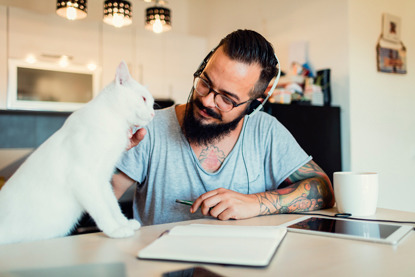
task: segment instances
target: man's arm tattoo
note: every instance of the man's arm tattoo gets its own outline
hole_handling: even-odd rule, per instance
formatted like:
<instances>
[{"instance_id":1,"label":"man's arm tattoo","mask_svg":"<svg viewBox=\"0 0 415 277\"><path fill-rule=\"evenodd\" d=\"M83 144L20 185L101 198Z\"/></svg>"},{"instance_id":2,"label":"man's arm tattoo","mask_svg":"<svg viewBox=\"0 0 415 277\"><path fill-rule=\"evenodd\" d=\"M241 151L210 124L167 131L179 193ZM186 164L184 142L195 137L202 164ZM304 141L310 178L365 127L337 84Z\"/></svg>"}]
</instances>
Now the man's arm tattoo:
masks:
<instances>
[{"instance_id":1,"label":"man's arm tattoo","mask_svg":"<svg viewBox=\"0 0 415 277\"><path fill-rule=\"evenodd\" d=\"M330 184L331 183L328 177L324 172L314 161L310 161L310 162L306 164L299 169L291 175L290 175L286 181L291 183L292 184L297 182L308 178L315 177L317 175L324 179L324 180Z\"/></svg>"},{"instance_id":2,"label":"man's arm tattoo","mask_svg":"<svg viewBox=\"0 0 415 277\"><path fill-rule=\"evenodd\" d=\"M290 185L282 189L278 189L274 191L265 192L256 194L260 205L260 214L262 215L280 213L285 213L306 211L310 211L332 207L334 204L334 199L333 192L330 180L317 164L312 161L302 167L289 177L285 182Z\"/></svg>"}]
</instances>

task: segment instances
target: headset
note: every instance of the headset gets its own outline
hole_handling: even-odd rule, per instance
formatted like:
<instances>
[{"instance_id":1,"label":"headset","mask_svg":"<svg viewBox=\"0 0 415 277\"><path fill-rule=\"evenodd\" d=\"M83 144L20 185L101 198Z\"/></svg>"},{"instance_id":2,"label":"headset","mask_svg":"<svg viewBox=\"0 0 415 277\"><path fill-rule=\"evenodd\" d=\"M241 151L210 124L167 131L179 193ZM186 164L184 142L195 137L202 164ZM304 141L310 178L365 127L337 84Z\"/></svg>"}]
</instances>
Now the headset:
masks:
<instances>
[{"instance_id":1,"label":"headset","mask_svg":"<svg viewBox=\"0 0 415 277\"><path fill-rule=\"evenodd\" d=\"M253 100L250 105L248 109L247 114L248 118L254 116L258 111L262 109L265 104L274 92L278 83L279 79L280 79L281 71L279 60L276 54L274 53L275 57L277 61L277 71L278 69L277 75L273 84L271 88L268 92L267 95L262 103L261 102L257 100ZM200 76L205 68L210 58L216 50L218 47L213 48L204 59L194 74L194 77Z\"/></svg>"}]
</instances>

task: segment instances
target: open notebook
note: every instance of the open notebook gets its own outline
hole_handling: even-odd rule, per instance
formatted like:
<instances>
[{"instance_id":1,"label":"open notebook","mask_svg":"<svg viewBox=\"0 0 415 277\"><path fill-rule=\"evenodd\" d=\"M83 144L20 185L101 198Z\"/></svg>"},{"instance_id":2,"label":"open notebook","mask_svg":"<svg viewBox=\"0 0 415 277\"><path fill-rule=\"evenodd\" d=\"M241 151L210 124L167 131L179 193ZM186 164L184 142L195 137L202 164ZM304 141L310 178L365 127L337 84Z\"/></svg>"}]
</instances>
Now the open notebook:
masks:
<instances>
[{"instance_id":1,"label":"open notebook","mask_svg":"<svg viewBox=\"0 0 415 277\"><path fill-rule=\"evenodd\" d=\"M145 248L138 252L138 258L143 259L167 260L205 263L226 264L246 266L263 267L269 264L276 250L287 232L286 228L271 226L245 226L223 225L197 224L189 224L191 225L176 226L167 233L156 240Z\"/></svg>"}]
</instances>

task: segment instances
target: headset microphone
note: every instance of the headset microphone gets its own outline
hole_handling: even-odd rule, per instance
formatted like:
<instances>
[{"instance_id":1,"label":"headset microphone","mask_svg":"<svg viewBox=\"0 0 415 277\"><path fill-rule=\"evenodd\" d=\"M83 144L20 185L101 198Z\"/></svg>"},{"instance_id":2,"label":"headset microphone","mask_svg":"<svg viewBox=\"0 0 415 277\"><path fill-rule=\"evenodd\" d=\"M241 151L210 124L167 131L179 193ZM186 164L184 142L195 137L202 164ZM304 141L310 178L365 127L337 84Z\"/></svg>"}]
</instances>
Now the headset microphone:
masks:
<instances>
[{"instance_id":1,"label":"headset microphone","mask_svg":"<svg viewBox=\"0 0 415 277\"><path fill-rule=\"evenodd\" d=\"M278 68L278 72L274 82L266 97L263 102L258 105L254 110L247 115L249 117L251 117L255 115L258 111L262 109L264 105L268 100L275 90L281 74L281 70L279 61L277 56L274 52L275 57L277 61Z\"/></svg>"}]
</instances>

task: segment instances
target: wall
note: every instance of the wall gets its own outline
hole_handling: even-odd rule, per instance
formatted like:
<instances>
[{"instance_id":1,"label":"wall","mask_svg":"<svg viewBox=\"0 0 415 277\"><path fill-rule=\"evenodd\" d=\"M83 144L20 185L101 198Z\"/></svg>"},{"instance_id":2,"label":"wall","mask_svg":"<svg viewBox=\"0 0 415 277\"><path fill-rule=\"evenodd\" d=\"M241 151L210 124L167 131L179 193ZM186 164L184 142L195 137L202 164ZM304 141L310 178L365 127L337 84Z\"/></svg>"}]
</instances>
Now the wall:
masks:
<instances>
[{"instance_id":1,"label":"wall","mask_svg":"<svg viewBox=\"0 0 415 277\"><path fill-rule=\"evenodd\" d=\"M413 89L414 81L415 55L413 55L415 39L413 35L415 24L413 15L415 1L371 0L312 0L247 1L227 0L211 0L199 2L191 8L195 11L206 10L205 16L193 19L189 32L206 36L210 48L214 47L221 37L238 28L251 28L264 34L276 47L283 69L287 69L290 44L297 41L307 41L309 45L309 58L313 68L323 68L327 67L332 69L332 82L333 104L341 106L343 170L364 171L376 171L380 173L380 184L379 207L415 211L412 197L415 193L415 184L412 173L415 169L415 110L413 106L415 94ZM381 30L381 17L384 11L401 17L403 26L402 39L407 48L408 75L401 75L378 73L376 66L376 43Z\"/></svg>"},{"instance_id":2,"label":"wall","mask_svg":"<svg viewBox=\"0 0 415 277\"><path fill-rule=\"evenodd\" d=\"M221 38L227 34L237 29L252 29L261 33L273 44L284 71L289 70L289 62L290 46L294 43L305 41L308 45L309 52L308 57L310 65L316 70L326 68L331 68L332 76L332 105L341 106L342 156L342 162L344 171L350 169L349 143L349 102L348 93L349 89L348 76L349 71L348 60L348 21L347 12L348 4L347 0L332 1L328 0L281 0L277 1L269 0L256 1L250 0L239 1L235 0L211 0L204 2L199 1L193 5L191 11L195 14L200 14L200 10L206 10L204 16L189 19L193 23L189 28L189 32L199 35L205 35L208 39L209 48L215 47Z\"/></svg>"},{"instance_id":3,"label":"wall","mask_svg":"<svg viewBox=\"0 0 415 277\"><path fill-rule=\"evenodd\" d=\"M7 44L4 42L7 42L7 7L3 6L0 5L0 43L0 56L0 109L2 108L2 104L1 103L6 103L7 80L7 64L6 62L8 53Z\"/></svg>"},{"instance_id":4,"label":"wall","mask_svg":"<svg viewBox=\"0 0 415 277\"><path fill-rule=\"evenodd\" d=\"M90 62L96 63L101 69L101 77L100 84L101 88L113 80L116 68L121 60L125 60L129 66L132 76L147 87L156 98L171 98L177 103L185 103L192 83L193 73L205 54L207 40L200 36L188 35L188 0L176 0L168 4L173 12L173 30L167 33L155 34L144 29L144 10L152 5L141 1L133 1L133 25L118 29L102 23L103 0L94 0L88 1L88 17L84 20L70 21L55 15L56 0L40 0L36 1L18 0L0 0L0 110L7 109L8 59L24 59L29 54L33 54L42 62L57 63L57 59L47 58L41 55L66 55L74 57L71 62L76 65L84 65ZM8 169L9 165L17 163L33 150L32 148L14 148L10 149L2 148L0 152L0 173L4 173L3 169Z\"/></svg>"},{"instance_id":5,"label":"wall","mask_svg":"<svg viewBox=\"0 0 415 277\"><path fill-rule=\"evenodd\" d=\"M175 18L173 31L159 36L143 31L141 23L136 23L135 32L131 28L116 32L108 26L102 26L104 46L95 50L105 52L103 79L110 80L113 75L113 68L120 57L126 57L130 61L138 61L132 66L136 77L153 88L156 95L178 95L178 99L185 99L189 89L189 76L207 53L226 34L238 28L251 28L263 33L275 46L283 68L287 69L290 45L298 41L307 41L309 45L309 60L314 68L332 68L332 81L333 105L341 106L343 170L374 170L380 173L380 192L379 205L383 207L415 211L412 198L415 193L415 185L411 174L415 168L415 111L412 107L415 95L413 91L415 60L415 38L412 34L415 26L413 14L415 1L395 0L264 0L260 1L250 0L176 0L168 2ZM402 39L407 48L408 75L395 75L376 72L375 47L381 28L381 16L384 11L401 17L403 26ZM0 104L4 102L5 92L6 48L3 42L6 35L5 21L6 9L0 5ZM144 4L136 1L135 15L142 21ZM26 0L12 0L17 4ZM80 42L75 40L73 46ZM91 1L95 6L97 1Z\"/></svg>"},{"instance_id":6,"label":"wall","mask_svg":"<svg viewBox=\"0 0 415 277\"><path fill-rule=\"evenodd\" d=\"M415 1L395 0L368 0L364 1L352 0L350 4L349 17L350 43L350 99L351 115L350 122L351 158L352 170L359 171L373 170L380 172L380 189L379 206L411 211L415 211L415 206L413 198L415 194L415 182L413 176L415 168L415 111L413 107L415 102L415 38L413 34L415 29L415 18L412 14L415 10ZM401 38L407 49L407 65L408 73L404 75L389 74L377 72L375 49L378 38L381 32L382 12L402 17L402 31Z\"/></svg>"},{"instance_id":7,"label":"wall","mask_svg":"<svg viewBox=\"0 0 415 277\"><path fill-rule=\"evenodd\" d=\"M7 73L7 62L8 58L19 59L24 59L29 53L37 56L38 60L54 63L58 60L49 58L44 55L67 55L73 57L71 64L82 65L91 62L98 64L102 70L101 88L113 80L116 68L121 60L125 60L129 66L133 77L148 87L156 98L172 98L178 103L186 102L192 80L192 75L206 51L206 39L202 37L187 35L187 10L188 0L178 0L168 6L174 11L173 24L173 30L167 33L155 34L144 29L144 17L145 9L151 5L143 2L133 2L133 9L134 18L133 25L118 29L102 23L102 1L95 0L88 2L89 13L87 19L75 21L65 20L55 14L56 1L48 0L41 0L45 10L41 11L24 9L25 2L19 1L15 2L0 0L0 24L0 46L0 109L6 109ZM1 6L2 2L9 5L14 4L18 6Z\"/></svg>"}]
</instances>

